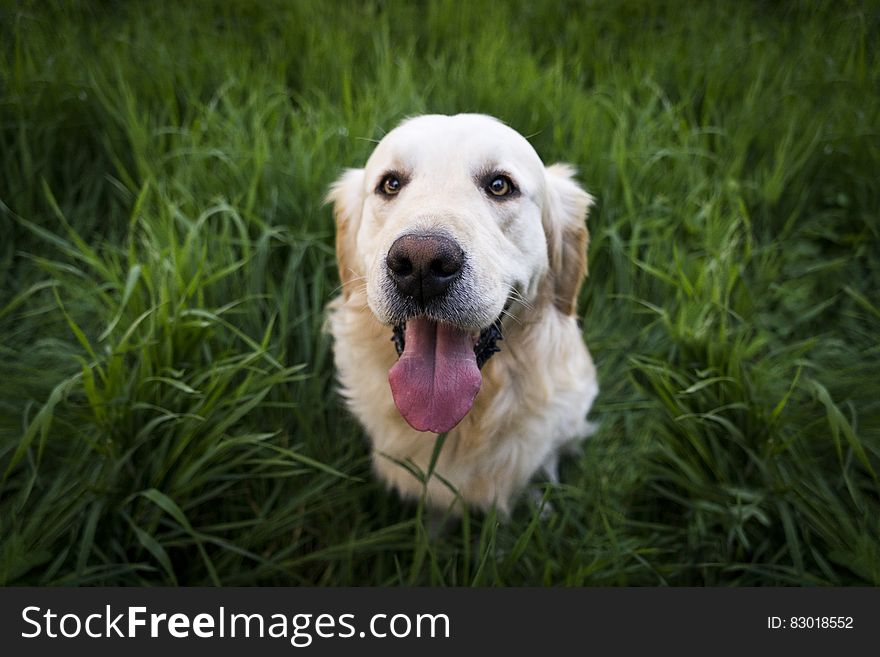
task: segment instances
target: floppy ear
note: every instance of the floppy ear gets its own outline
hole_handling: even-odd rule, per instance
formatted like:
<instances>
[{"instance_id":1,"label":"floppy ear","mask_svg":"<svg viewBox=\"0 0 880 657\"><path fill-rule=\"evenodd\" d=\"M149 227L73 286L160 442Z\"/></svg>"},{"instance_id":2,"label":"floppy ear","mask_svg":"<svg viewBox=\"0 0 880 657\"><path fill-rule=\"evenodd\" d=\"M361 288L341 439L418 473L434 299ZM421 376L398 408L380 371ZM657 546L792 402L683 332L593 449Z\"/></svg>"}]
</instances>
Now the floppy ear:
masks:
<instances>
[{"instance_id":1,"label":"floppy ear","mask_svg":"<svg viewBox=\"0 0 880 657\"><path fill-rule=\"evenodd\" d=\"M543 226L547 239L550 270L549 276L555 305L563 314L571 315L575 313L578 293L587 271L587 254L588 234L586 223L588 211L594 199L573 180L575 170L567 164L555 164L545 169L546 187L546 197L543 218Z\"/></svg>"},{"instance_id":2,"label":"floppy ear","mask_svg":"<svg viewBox=\"0 0 880 657\"><path fill-rule=\"evenodd\" d=\"M325 199L325 203L332 203L336 222L336 249L337 265L345 299L350 296L355 280L363 275L356 260L356 236L360 222L363 203L363 185L364 173L363 169L348 169L331 186Z\"/></svg>"}]
</instances>

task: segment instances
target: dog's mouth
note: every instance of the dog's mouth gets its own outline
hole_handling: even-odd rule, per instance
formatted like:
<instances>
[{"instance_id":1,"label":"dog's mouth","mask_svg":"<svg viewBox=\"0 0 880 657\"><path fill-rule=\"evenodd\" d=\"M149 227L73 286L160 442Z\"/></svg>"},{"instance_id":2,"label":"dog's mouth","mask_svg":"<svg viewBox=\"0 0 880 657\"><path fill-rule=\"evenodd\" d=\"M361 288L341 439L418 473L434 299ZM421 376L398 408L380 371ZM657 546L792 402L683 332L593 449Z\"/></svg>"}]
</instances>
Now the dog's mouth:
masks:
<instances>
[{"instance_id":1,"label":"dog's mouth","mask_svg":"<svg viewBox=\"0 0 880 657\"><path fill-rule=\"evenodd\" d=\"M389 381L396 406L406 421L416 430L440 433L448 431L460 422L469 411L480 388L482 379L480 370L493 354L501 350L497 343L502 337L500 317L477 335L448 323L439 322L424 316L418 316L394 327L392 340L400 358L389 372Z\"/></svg>"}]
</instances>

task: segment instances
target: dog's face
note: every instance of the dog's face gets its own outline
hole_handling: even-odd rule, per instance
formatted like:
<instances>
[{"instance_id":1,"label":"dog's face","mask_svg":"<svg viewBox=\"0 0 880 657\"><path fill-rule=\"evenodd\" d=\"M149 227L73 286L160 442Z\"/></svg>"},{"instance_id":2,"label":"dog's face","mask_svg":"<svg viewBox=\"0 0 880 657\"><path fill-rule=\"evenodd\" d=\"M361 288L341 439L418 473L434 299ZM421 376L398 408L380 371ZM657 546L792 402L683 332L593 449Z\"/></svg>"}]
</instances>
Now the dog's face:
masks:
<instances>
[{"instance_id":1,"label":"dog's face","mask_svg":"<svg viewBox=\"0 0 880 657\"><path fill-rule=\"evenodd\" d=\"M434 320L454 324L476 333L496 321L512 293L532 296L536 283L547 272L548 258L541 220L541 198L544 192L543 164L527 141L504 124L478 116L427 116L404 123L381 141L365 167L366 192L357 242L366 278L367 299L375 315L384 323L399 324L422 311ZM425 247L424 238L391 251L401 236L436 236L442 243L426 246L438 254L439 265L460 266L445 292L433 295L408 294L408 287L398 285L400 277L388 263L388 254Z\"/></svg>"},{"instance_id":2,"label":"dog's face","mask_svg":"<svg viewBox=\"0 0 880 657\"><path fill-rule=\"evenodd\" d=\"M337 256L346 297L363 286L369 307L379 322L405 328L404 352L389 376L396 403L407 421L418 430L446 431L468 411L479 387L480 376L473 350L482 332L497 323L504 313L561 311L570 314L585 270L586 229L583 221L591 198L571 180L571 170L561 166L546 168L532 147L520 134L492 118L480 115L425 116L406 121L380 141L363 170L349 170L333 187L329 196L335 205L337 224Z\"/></svg>"}]
</instances>

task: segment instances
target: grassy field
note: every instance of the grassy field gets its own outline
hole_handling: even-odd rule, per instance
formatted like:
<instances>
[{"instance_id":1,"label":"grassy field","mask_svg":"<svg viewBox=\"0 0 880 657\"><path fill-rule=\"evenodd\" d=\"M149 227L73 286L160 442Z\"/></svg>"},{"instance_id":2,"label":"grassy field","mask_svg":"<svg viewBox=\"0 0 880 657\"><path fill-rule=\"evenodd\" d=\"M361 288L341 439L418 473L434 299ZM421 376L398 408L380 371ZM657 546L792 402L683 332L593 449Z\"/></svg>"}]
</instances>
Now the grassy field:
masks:
<instances>
[{"instance_id":1,"label":"grassy field","mask_svg":"<svg viewBox=\"0 0 880 657\"><path fill-rule=\"evenodd\" d=\"M880 585L880 5L874 2L158 2L0 2L0 584L630 585ZM598 364L602 391L591 416L602 426L580 457L564 462L561 486L545 490L556 512L544 520L524 501L509 522L474 513L432 539L421 507L400 502L371 477L364 435L336 398L329 339L321 330L324 304L337 292L331 213L322 196L343 167L363 164L375 140L412 113L463 111L493 113L529 137L545 161L572 161L599 205L591 217L590 275L579 304L586 338Z\"/></svg>"}]
</instances>

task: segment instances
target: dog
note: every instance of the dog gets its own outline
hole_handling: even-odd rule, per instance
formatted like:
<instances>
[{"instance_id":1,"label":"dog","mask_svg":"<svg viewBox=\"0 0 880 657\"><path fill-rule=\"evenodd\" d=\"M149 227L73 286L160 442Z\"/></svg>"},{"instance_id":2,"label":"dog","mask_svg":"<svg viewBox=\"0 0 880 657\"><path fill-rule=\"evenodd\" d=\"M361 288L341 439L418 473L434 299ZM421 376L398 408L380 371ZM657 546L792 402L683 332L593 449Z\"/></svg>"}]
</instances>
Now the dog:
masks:
<instances>
[{"instance_id":1,"label":"dog","mask_svg":"<svg viewBox=\"0 0 880 657\"><path fill-rule=\"evenodd\" d=\"M336 251L342 293L328 304L328 320L341 395L371 438L374 472L407 499L424 495L429 507L460 514L461 506L509 514L514 500L538 471L556 483L559 455L574 450L593 429L586 416L598 392L596 371L576 317L576 301L587 270L587 213L594 199L575 182L572 167L560 163L546 167L526 138L494 117L476 114L418 116L405 121L380 140L363 168L346 170L327 193L336 221ZM446 434L438 455L438 434Z\"/></svg>"}]
</instances>

